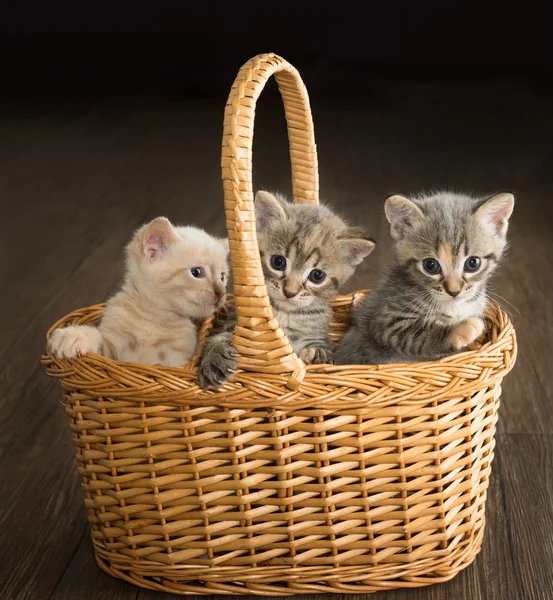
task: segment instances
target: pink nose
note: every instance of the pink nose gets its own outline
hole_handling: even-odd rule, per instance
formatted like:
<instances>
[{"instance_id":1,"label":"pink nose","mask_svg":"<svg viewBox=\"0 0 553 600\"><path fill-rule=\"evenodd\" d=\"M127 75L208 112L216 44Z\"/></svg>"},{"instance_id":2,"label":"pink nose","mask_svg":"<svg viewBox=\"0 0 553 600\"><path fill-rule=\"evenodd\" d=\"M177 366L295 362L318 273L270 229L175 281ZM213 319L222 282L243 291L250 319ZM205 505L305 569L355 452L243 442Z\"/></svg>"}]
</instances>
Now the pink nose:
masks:
<instances>
[{"instance_id":1,"label":"pink nose","mask_svg":"<svg viewBox=\"0 0 553 600\"><path fill-rule=\"evenodd\" d=\"M215 290L215 296L217 300L219 300L225 295L225 291Z\"/></svg>"},{"instance_id":2,"label":"pink nose","mask_svg":"<svg viewBox=\"0 0 553 600\"><path fill-rule=\"evenodd\" d=\"M288 288L284 287L283 290L283 292L286 298L289 299L293 298L294 297L298 294L298 291L294 290L289 290Z\"/></svg>"}]
</instances>

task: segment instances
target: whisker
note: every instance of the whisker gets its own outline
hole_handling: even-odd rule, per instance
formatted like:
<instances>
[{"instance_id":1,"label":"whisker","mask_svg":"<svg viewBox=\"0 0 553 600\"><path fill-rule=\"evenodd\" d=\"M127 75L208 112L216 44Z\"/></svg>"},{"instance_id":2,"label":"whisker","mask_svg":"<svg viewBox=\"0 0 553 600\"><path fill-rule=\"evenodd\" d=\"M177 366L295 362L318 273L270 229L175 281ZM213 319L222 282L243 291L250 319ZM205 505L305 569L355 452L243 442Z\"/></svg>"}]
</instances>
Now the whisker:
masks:
<instances>
[{"instance_id":1,"label":"whisker","mask_svg":"<svg viewBox=\"0 0 553 600\"><path fill-rule=\"evenodd\" d=\"M512 313L501 303L503 302L507 303L513 310L515 310L519 317L522 316L518 308L502 296L490 290L487 290L487 293L493 296L495 301L511 316L513 316Z\"/></svg>"}]
</instances>

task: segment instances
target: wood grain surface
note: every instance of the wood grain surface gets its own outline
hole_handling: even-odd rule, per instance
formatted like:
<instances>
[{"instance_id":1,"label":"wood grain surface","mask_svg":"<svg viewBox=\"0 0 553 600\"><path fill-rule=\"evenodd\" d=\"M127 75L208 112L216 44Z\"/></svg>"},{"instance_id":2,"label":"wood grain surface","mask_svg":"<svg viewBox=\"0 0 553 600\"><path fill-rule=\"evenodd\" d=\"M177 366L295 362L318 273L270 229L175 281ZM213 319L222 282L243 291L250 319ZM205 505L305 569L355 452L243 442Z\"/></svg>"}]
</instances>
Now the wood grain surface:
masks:
<instances>
[{"instance_id":1,"label":"wood grain surface","mask_svg":"<svg viewBox=\"0 0 553 600\"><path fill-rule=\"evenodd\" d=\"M122 274L122 247L139 224L161 214L178 223L193 223L223 236L224 224L219 164L224 97L219 103L212 100L125 100L68 107L0 107L0 282L0 354L3 364L0 373L0 599L5 600L150 600L165 597L110 578L95 566L71 439L57 384L46 376L39 362L48 326L70 310L100 302L117 289ZM321 197L330 201L351 220L366 227L379 246L348 284L347 291L371 286L389 259L390 243L382 208L386 195L442 187L479 192L514 191L517 201L510 231L511 250L493 286L518 328L519 356L515 370L505 379L493 474L487 502L487 526L483 550L475 563L447 584L417 589L377 593L381 600L550 600L553 596L553 317L552 292L553 282L553 104L544 91L523 82L456 85L375 81L369 96L340 101L311 97L320 162ZM254 186L290 191L289 162L283 113L272 88L260 100L254 147Z\"/></svg>"}]
</instances>

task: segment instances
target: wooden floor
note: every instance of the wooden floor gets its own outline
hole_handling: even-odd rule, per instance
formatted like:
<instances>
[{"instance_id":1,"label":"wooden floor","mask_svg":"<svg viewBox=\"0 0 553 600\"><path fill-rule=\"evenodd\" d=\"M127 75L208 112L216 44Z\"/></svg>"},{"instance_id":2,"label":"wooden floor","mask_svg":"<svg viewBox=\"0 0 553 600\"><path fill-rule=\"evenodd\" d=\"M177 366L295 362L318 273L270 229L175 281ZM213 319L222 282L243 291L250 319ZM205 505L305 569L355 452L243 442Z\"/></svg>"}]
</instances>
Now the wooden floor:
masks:
<instances>
[{"instance_id":1,"label":"wooden floor","mask_svg":"<svg viewBox=\"0 0 553 600\"><path fill-rule=\"evenodd\" d=\"M49 324L70 310L102 301L117 288L121 275L123 246L136 226L160 214L178 222L192 222L222 235L224 231L219 164L220 140L224 100L122 100L78 106L2 107L0 118L0 282L0 367L0 598L18 600L151 600L163 596L108 577L95 566L73 449L57 383L46 376L39 362ZM382 207L386 195L442 187L483 192L514 190L517 202L510 232L511 250L494 287L515 320L520 348L518 363L504 383L495 459L487 507L488 520L483 550L473 565L448 584L418 589L383 592L376 596L383 600L516 600L553 598L553 102L544 92L524 83L441 85L373 82L356 101L312 99L320 157L321 192L355 222L362 223L380 244L347 288L369 287L387 262L390 248ZM289 190L284 119L271 91L260 103L256 132L254 186Z\"/></svg>"}]
</instances>

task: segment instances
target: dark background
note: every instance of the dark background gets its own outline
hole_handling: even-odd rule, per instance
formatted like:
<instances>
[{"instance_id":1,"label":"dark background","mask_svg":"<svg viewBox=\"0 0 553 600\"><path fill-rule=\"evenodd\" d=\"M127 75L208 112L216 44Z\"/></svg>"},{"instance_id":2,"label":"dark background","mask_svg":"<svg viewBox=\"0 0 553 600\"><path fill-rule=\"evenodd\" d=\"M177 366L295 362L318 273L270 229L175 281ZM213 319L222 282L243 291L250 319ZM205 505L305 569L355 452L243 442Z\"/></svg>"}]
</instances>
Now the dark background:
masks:
<instances>
[{"instance_id":1,"label":"dark background","mask_svg":"<svg viewBox=\"0 0 553 600\"><path fill-rule=\"evenodd\" d=\"M70 432L58 382L48 378L39 362L48 328L68 312L103 301L118 289L123 269L123 247L136 227L163 213L175 223L193 223L219 235L224 235L220 164L223 107L239 66L263 51L279 53L298 68L309 91L317 139L322 199L333 201L351 222L364 225L378 245L349 282L346 291L372 286L390 260L390 239L382 208L385 196L443 187L483 194L512 190L517 200L509 232L511 248L490 291L513 318L520 348L516 366L504 382L487 506L487 522L482 554L449 584L377 593L378 600L549 600L553 597L553 382L550 371L553 352L553 76L550 21L544 3L399 2L267 3L198 1L194 2L106 3L97 2L0 4L0 472L0 600L153 600L169 598L108 577L96 568ZM285 123L275 84L270 81L256 108L253 186L290 191L290 172Z\"/></svg>"},{"instance_id":2,"label":"dark background","mask_svg":"<svg viewBox=\"0 0 553 600\"><path fill-rule=\"evenodd\" d=\"M272 51L301 66L312 94L357 95L371 92L371 77L437 80L528 78L543 86L551 86L552 60L549 24L544 2L485 3L461 2L338 2L229 3L205 2L114 3L108 4L85 2L58 6L46 3L4 5L0 10L0 30L2 34L2 94L20 100L69 99L114 96L119 94L218 97L224 96L237 67L253 54Z\"/></svg>"}]
</instances>

